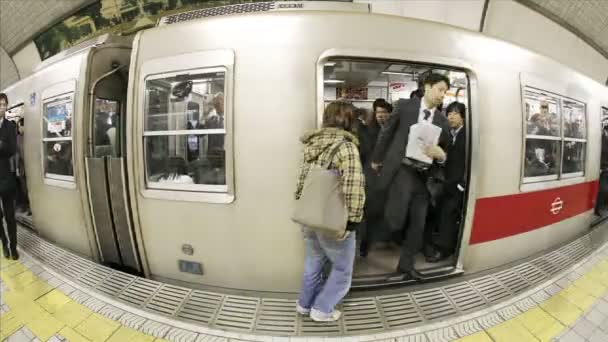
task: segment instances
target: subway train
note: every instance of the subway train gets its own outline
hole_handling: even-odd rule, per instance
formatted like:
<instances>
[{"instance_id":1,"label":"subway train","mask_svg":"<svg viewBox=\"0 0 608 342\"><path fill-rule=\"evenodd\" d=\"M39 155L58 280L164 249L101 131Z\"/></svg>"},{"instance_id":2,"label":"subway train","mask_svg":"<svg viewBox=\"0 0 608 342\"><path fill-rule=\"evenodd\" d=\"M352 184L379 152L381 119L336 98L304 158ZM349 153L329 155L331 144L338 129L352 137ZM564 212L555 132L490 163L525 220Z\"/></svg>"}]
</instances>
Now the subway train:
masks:
<instances>
[{"instance_id":1,"label":"subway train","mask_svg":"<svg viewBox=\"0 0 608 342\"><path fill-rule=\"evenodd\" d=\"M155 27L143 29L130 37L103 35L59 53L38 65L33 74L6 89L12 110L25 118L25 164L34 228L42 237L92 260L158 280L194 287L296 293L300 285L305 250L299 227L291 220L301 148L300 136L320 126L325 104L338 99L346 100L367 111L376 97L391 101L409 97L420 76L429 71L448 75L452 84L444 102L457 100L467 104L467 188L457 255L439 264L416 263L424 276L430 278L474 273L499 267L563 245L590 229L597 192L600 166L602 113L608 116L608 88L548 57L479 33L438 23L371 13L368 4L317 2L268 2L194 11L162 17ZM399 247L378 243L365 258L356 259L354 286L374 286L394 283Z\"/></svg>"}]
</instances>

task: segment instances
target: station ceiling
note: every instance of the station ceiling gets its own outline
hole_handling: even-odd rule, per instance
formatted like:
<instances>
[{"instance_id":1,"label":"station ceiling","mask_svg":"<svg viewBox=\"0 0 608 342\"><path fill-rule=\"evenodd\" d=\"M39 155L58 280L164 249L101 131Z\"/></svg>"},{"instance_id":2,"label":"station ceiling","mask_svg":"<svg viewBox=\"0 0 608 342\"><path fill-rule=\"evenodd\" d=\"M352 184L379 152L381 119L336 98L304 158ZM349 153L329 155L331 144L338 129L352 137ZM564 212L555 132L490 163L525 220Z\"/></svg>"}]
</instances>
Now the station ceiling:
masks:
<instances>
[{"instance_id":1,"label":"station ceiling","mask_svg":"<svg viewBox=\"0 0 608 342\"><path fill-rule=\"evenodd\" d=\"M55 23L63 19L83 7L98 0L0 0L0 46L11 56L29 42L37 35L45 30ZM592 46L608 59L608 0L514 0L541 13L571 31ZM503 0L489 0L493 1L505 1Z\"/></svg>"}]
</instances>

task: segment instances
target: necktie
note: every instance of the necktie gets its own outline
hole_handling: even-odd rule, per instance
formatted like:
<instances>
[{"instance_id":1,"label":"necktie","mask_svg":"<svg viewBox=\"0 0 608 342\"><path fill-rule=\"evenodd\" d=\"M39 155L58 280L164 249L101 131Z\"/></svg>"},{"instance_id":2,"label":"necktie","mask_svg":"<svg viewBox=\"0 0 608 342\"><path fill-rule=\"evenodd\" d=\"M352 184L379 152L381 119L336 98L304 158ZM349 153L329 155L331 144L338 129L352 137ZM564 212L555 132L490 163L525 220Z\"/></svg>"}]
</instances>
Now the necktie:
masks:
<instances>
[{"instance_id":1,"label":"necktie","mask_svg":"<svg viewBox=\"0 0 608 342\"><path fill-rule=\"evenodd\" d=\"M431 114L429 110L425 109L423 110L424 114L424 120L428 120Z\"/></svg>"}]
</instances>

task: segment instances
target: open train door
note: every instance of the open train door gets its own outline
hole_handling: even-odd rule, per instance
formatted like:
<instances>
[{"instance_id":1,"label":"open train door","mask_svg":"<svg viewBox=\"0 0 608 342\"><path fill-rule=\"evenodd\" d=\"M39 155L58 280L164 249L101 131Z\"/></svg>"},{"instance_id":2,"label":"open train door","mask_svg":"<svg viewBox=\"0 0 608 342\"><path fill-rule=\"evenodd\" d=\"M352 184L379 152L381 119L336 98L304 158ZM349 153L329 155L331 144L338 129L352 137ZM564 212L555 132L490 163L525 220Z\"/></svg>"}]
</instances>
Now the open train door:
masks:
<instances>
[{"instance_id":1,"label":"open train door","mask_svg":"<svg viewBox=\"0 0 608 342\"><path fill-rule=\"evenodd\" d=\"M601 121L602 133L601 146L600 169L600 173L598 197L596 201L595 214L600 217L600 221L603 221L608 218L608 108L602 106L601 111Z\"/></svg>"},{"instance_id":2,"label":"open train door","mask_svg":"<svg viewBox=\"0 0 608 342\"><path fill-rule=\"evenodd\" d=\"M88 145L86 158L87 184L91 214L101 261L109 266L137 274L142 272L141 263L133 230L130 201L128 191L128 182L125 163L126 158L125 129L125 115L130 49L109 47L95 52L91 60L91 73L88 97L89 104L88 119Z\"/></svg>"}]
</instances>

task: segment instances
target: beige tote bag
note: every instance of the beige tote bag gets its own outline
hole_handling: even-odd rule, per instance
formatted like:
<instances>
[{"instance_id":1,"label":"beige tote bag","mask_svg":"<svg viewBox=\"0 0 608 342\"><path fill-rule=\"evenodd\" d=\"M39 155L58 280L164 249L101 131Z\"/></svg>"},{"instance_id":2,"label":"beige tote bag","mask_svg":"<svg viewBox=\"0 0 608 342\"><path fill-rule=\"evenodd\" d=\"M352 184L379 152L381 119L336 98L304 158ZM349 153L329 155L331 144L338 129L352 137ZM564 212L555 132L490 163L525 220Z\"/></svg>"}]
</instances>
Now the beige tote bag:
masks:
<instances>
[{"instance_id":1,"label":"beige tote bag","mask_svg":"<svg viewBox=\"0 0 608 342\"><path fill-rule=\"evenodd\" d=\"M348 213L342 188L341 177L338 170L328 169L332 161L339 148L345 142L343 141L336 144L331 151L327 162L322 166L312 165L306 177L300 197L296 202L295 209L292 220L311 229L324 233L330 236L339 237L343 236L346 230L348 218Z\"/></svg>"}]
</instances>

